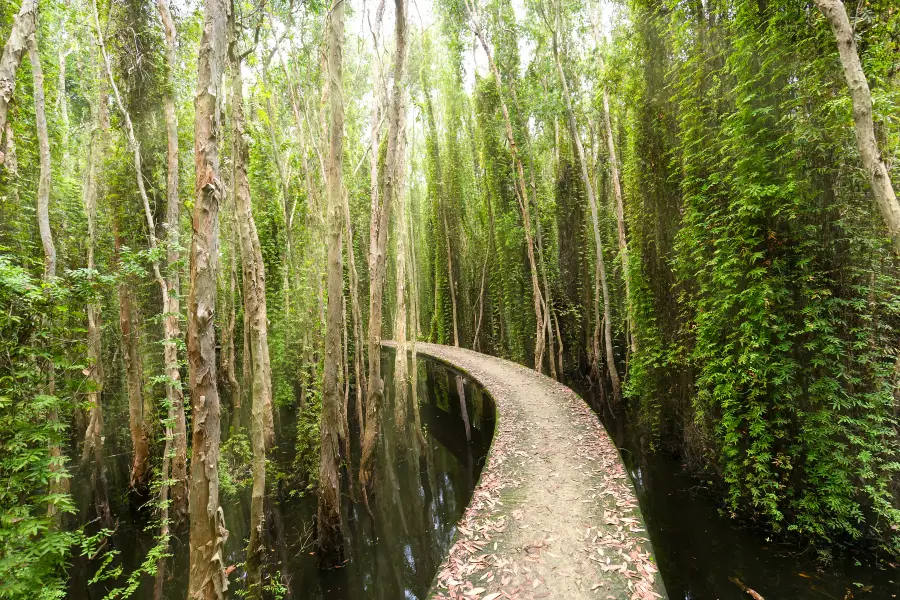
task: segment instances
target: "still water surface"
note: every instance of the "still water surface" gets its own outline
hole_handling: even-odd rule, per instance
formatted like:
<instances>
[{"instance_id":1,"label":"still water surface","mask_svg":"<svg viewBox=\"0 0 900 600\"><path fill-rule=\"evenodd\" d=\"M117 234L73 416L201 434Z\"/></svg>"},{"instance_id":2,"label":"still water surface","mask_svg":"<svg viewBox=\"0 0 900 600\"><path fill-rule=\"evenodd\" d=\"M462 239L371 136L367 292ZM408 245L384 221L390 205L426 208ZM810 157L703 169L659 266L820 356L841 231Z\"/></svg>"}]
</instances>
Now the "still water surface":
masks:
<instances>
[{"instance_id":1,"label":"still water surface","mask_svg":"<svg viewBox=\"0 0 900 600\"><path fill-rule=\"evenodd\" d=\"M712 490L687 473L679 461L661 452L653 453L644 452L634 417L625 411L612 413L592 389L574 385L598 414L617 446L633 481L667 591L671 600L748 600L752 598L741 586L752 589L766 600L893 600L900 597L900 570L886 565L883 569L845 556L827 566L817 561L814 550L772 543L764 533L744 527L721 512Z\"/></svg>"},{"instance_id":2,"label":"still water surface","mask_svg":"<svg viewBox=\"0 0 900 600\"><path fill-rule=\"evenodd\" d=\"M458 521L468 503L483 466L494 430L494 407L491 398L466 377L437 362L418 358L418 400L426 445L423 452L416 451L412 421L400 432L394 426L393 351L384 351L382 365L385 381L385 405L382 411L374 493L370 493L371 517L361 502L350 497L345 475L343 504L347 561L343 568L328 572L318 571L314 540L315 494L302 493L286 484L272 485L274 468L269 470L270 503L267 514L269 597L341 600L422 600L448 550ZM118 449L107 443L110 505L118 526L107 547L118 552L114 564L123 566L124 576L115 582L119 585L143 561L153 544L152 512L137 505L127 493L130 459L128 439ZM226 547L227 565L235 566L229 579L233 598L243 589L244 574L242 567L248 534L250 496L248 488L221 498L229 534ZM279 411L277 447L272 455L278 471L289 472L295 459L296 413L292 406ZM100 561L78 559L71 568L69 599L101 599L115 583L88 584ZM188 563L187 535L175 539L166 599L185 598ZM72 488L80 504L82 524L92 517L90 477L75 478ZM153 577L145 577L133 598L152 599ZM223 416L223 430L230 429L231 414ZM355 446L353 466L359 465ZM351 400L350 415L356 414Z\"/></svg>"}]
</instances>

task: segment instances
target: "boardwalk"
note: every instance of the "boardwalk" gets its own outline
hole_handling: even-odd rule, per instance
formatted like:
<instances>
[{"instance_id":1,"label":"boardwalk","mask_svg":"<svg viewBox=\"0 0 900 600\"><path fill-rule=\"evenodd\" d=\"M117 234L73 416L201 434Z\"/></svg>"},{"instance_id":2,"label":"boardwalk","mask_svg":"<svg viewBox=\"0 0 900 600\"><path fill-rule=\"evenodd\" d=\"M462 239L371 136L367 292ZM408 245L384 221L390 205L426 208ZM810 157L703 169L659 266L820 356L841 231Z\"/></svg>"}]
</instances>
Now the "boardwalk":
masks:
<instances>
[{"instance_id":1,"label":"boardwalk","mask_svg":"<svg viewBox=\"0 0 900 600\"><path fill-rule=\"evenodd\" d=\"M569 388L517 364L464 349L419 343L418 352L453 365L480 383L496 401L498 414L497 430L487 463L469 506L459 524L457 538L433 585L431 598L477 600L557 598L577 600L583 598L651 600L665 596L633 489L617 451L590 408Z\"/></svg>"}]
</instances>

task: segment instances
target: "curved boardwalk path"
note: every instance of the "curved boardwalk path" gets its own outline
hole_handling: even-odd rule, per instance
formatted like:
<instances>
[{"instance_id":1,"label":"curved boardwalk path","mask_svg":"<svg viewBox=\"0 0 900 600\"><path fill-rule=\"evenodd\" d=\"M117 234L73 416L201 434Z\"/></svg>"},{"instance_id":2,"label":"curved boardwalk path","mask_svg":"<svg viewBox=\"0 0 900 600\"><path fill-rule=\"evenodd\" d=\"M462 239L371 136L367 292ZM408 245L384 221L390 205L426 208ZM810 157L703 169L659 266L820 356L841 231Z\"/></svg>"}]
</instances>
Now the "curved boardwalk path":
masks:
<instances>
[{"instance_id":1,"label":"curved boardwalk path","mask_svg":"<svg viewBox=\"0 0 900 600\"><path fill-rule=\"evenodd\" d=\"M458 525L457 538L432 587L431 598L477 600L557 598L578 600L583 598L652 600L666 596L652 556L634 490L617 451L593 411L569 388L520 365L464 349L419 343L416 351L452 365L478 381L495 400L498 414L497 429L487 462L467 510Z\"/></svg>"}]
</instances>

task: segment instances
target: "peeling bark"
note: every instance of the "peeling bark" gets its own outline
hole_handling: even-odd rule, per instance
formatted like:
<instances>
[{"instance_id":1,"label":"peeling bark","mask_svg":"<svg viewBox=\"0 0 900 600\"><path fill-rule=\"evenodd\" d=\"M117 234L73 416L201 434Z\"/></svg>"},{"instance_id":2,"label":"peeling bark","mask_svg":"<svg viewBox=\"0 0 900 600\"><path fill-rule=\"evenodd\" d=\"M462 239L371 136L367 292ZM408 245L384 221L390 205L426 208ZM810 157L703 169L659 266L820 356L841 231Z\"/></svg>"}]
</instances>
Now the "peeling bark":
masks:
<instances>
[{"instance_id":1,"label":"peeling bark","mask_svg":"<svg viewBox=\"0 0 900 600\"><path fill-rule=\"evenodd\" d=\"M0 58L0 137L6 129L9 104L15 91L16 75L30 38L35 34L38 5L38 0L23 0L20 10L13 19L11 31ZM0 152L0 164L3 164L4 156Z\"/></svg>"},{"instance_id":2,"label":"peeling bark","mask_svg":"<svg viewBox=\"0 0 900 600\"><path fill-rule=\"evenodd\" d=\"M218 221L219 206L224 194L224 185L221 179L217 144L220 130L220 118L217 101L221 95L230 5L226 0L206 0L198 61L198 76L195 100L195 167L196 171L188 310L187 346L190 371L190 388L193 417L190 500L190 569L188 587L188 600L222 600L229 584L224 569L224 544L228 535L219 501L218 463L220 440L220 400L217 386L215 333L216 275L219 250Z\"/></svg>"},{"instance_id":3,"label":"peeling bark","mask_svg":"<svg viewBox=\"0 0 900 600\"><path fill-rule=\"evenodd\" d=\"M404 138L402 128L406 125L403 115L406 92L405 77L407 53L406 24L407 0L395 0L395 52L392 79L393 83L387 111L388 135L381 204L377 212L373 212L370 233L370 244L374 241L375 245L370 247L369 261L370 269L370 300L368 344L369 386L366 406L365 427L359 471L360 485L365 488L371 476L378 433L378 413L383 397L383 382L380 369L383 296L386 268L388 229L391 205L395 202L402 179L400 172L404 164L401 156Z\"/></svg>"},{"instance_id":4,"label":"peeling bark","mask_svg":"<svg viewBox=\"0 0 900 600\"><path fill-rule=\"evenodd\" d=\"M341 505L340 448L342 389L341 381L342 371L341 335L343 275L342 268L342 243L343 223L342 190L343 186L341 169L343 152L344 118L342 75L342 62L344 35L344 0L335 0L327 17L326 30L327 49L326 53L330 120L328 135L329 147L326 175L327 199L327 306L322 406L317 530L320 568L328 569L340 566L344 559Z\"/></svg>"},{"instance_id":5,"label":"peeling bark","mask_svg":"<svg viewBox=\"0 0 900 600\"><path fill-rule=\"evenodd\" d=\"M56 277L57 257L49 217L49 199L51 179L51 157L45 108L44 79L36 38L33 30L27 39L27 47L32 68L33 84L33 96L35 107L35 120L38 140L39 160L40 165L36 208L39 230L44 256L44 268L43 281L49 283ZM65 494L69 488L69 480L60 471L63 458L60 440L54 436L49 445L50 462L49 490L51 494ZM52 360L47 360L44 366L47 382L45 393L50 396L55 395L55 375ZM48 513L56 522L60 514L54 501L48 504ZM53 409L49 417L52 422L58 422L57 410Z\"/></svg>"},{"instance_id":6,"label":"peeling bark","mask_svg":"<svg viewBox=\"0 0 900 600\"><path fill-rule=\"evenodd\" d=\"M247 172L249 161L249 148L244 129L243 84L241 74L241 61L232 55L232 124L233 146L232 159L236 209L235 219L239 232L244 293L244 309L249 327L249 345L251 361L252 385L251 411L252 481L249 541L247 551L247 585L249 598L262 598L262 563L264 555L265 520L266 452L275 443L271 416L272 398L271 371L268 342L268 329L263 256L252 210L249 178Z\"/></svg>"},{"instance_id":7,"label":"peeling bark","mask_svg":"<svg viewBox=\"0 0 900 600\"><path fill-rule=\"evenodd\" d=\"M407 217L407 202L405 186L405 107L401 106L399 117L400 140L397 150L398 154L396 166L396 202L398 211L396 221L397 243L396 268L396 308L394 336L397 345L394 376L395 390L395 427L398 433L397 440L402 450L406 448L406 430L409 380L408 371L407 340L407 246L408 242L406 225Z\"/></svg>"},{"instance_id":8,"label":"peeling bark","mask_svg":"<svg viewBox=\"0 0 900 600\"><path fill-rule=\"evenodd\" d=\"M156 0L166 38L166 84L164 96L164 108L167 137L167 216L166 220L167 238L167 305L164 301L164 361L167 379L166 386L167 400L169 407L167 420L172 426L172 431L166 433L167 445L170 441L175 450L171 462L171 479L175 481L171 488L172 508L178 521L185 521L188 516L187 465L187 437L183 388L178 361L176 341L181 338L180 321L180 227L181 211L179 191L179 159L178 124L174 98L175 80L175 69L177 64L176 31L174 22L166 0Z\"/></svg>"}]
</instances>

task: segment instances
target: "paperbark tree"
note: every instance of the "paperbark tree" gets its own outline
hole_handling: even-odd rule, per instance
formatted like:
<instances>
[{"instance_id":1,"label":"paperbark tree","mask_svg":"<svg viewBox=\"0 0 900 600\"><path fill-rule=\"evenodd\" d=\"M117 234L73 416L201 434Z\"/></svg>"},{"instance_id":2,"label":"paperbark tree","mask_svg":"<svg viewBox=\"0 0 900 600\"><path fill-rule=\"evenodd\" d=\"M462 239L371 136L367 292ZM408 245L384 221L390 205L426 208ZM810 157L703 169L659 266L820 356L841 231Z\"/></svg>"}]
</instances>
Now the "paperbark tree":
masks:
<instances>
[{"instance_id":1,"label":"paperbark tree","mask_svg":"<svg viewBox=\"0 0 900 600\"><path fill-rule=\"evenodd\" d=\"M88 406L88 415L81 461L83 469L93 457L94 464L91 481L98 515L104 526L113 526L107 495L106 471L103 459L103 432L104 426L102 400L104 381L102 354L102 307L99 296L91 296L86 305L87 327L87 353L89 390L86 395ZM101 80L99 84L99 91L91 104L91 129L86 151L86 166L82 191L88 232L86 264L89 282L94 283L96 275L95 253L97 244L97 203L100 172L99 165L103 150L103 139L108 121L105 90Z\"/></svg>"},{"instance_id":2,"label":"paperbark tree","mask_svg":"<svg viewBox=\"0 0 900 600\"><path fill-rule=\"evenodd\" d=\"M87 350L89 389L87 393L88 417L82 454L82 465L93 457L97 468L102 468L103 420L101 400L104 380L102 353L101 306L97 297L92 297L87 304ZM100 152L101 126L102 95L98 95L97 102L91 108L93 115L90 138L87 148L87 156L83 190L83 198L87 222L88 238L86 264L89 282L94 282L95 262L98 170L97 165Z\"/></svg>"},{"instance_id":3,"label":"paperbark tree","mask_svg":"<svg viewBox=\"0 0 900 600\"><path fill-rule=\"evenodd\" d=\"M400 155L403 147L404 106L406 93L405 79L406 65L406 17L407 5L406 0L395 0L395 49L392 80L393 84L388 105L388 135L380 209L372 215L370 242L376 245L370 248L369 260L370 270L370 302L368 347L369 357L368 396L366 405L365 432L363 439L359 472L360 485L365 488L371 476L378 433L378 413L382 401L384 384L381 375L380 362L383 292L386 268L387 237L391 205L395 202L402 176L399 171L403 166L403 159Z\"/></svg>"},{"instance_id":4,"label":"paperbark tree","mask_svg":"<svg viewBox=\"0 0 900 600\"><path fill-rule=\"evenodd\" d=\"M900 206L891 182L889 171L879 149L875 134L871 92L862 67L854 36L854 31L843 2L839 0L815 0L816 4L829 23L835 36L842 66L852 100L856 138L863 165L868 174L875 200L889 233L895 253L900 253Z\"/></svg>"},{"instance_id":5,"label":"paperbark tree","mask_svg":"<svg viewBox=\"0 0 900 600\"><path fill-rule=\"evenodd\" d=\"M142 358L140 352L140 336L135 327L133 292L129 283L121 278L118 284L119 316L119 325L122 338L122 353L125 371L129 411L129 429L131 437L133 454L130 481L131 488L140 488L148 484L149 470L149 436L144 417L143 380ZM121 245L121 238L116 231L116 256L119 263L119 249Z\"/></svg>"},{"instance_id":6,"label":"paperbark tree","mask_svg":"<svg viewBox=\"0 0 900 600\"><path fill-rule=\"evenodd\" d=\"M166 79L164 97L164 109L167 138L167 180L166 187L167 209L166 227L167 231L167 294L164 322L164 361L166 372L166 390L169 407L167 420L171 426L171 436L167 431L167 443L171 440L174 451L171 462L171 478L174 482L171 488L172 509L179 520L186 520L188 511L187 484L187 437L183 389L178 362L177 341L181 338L180 321L180 227L181 211L179 191L179 150L177 114L175 108L175 71L177 63L176 31L174 22L166 0L156 0L166 38Z\"/></svg>"},{"instance_id":7,"label":"paperbark tree","mask_svg":"<svg viewBox=\"0 0 900 600\"><path fill-rule=\"evenodd\" d=\"M426 139L427 152L431 155L434 163L435 194L437 198L436 209L440 215L442 228L444 235L443 243L447 257L447 278L451 301L451 310L454 346L459 346L456 293L449 228L447 223L443 171L440 150L438 143L438 133L430 91L430 86L427 72L423 69L422 78L425 101L426 118L429 130ZM439 305L439 297L437 291L439 284L438 264L435 260L434 282L435 288L434 298L435 302L434 316L438 316Z\"/></svg>"},{"instance_id":8,"label":"paperbark tree","mask_svg":"<svg viewBox=\"0 0 900 600\"><path fill-rule=\"evenodd\" d=\"M364 436L364 408L367 386L365 355L364 328L359 299L359 278L355 258L355 251L353 243L353 233L348 194L346 188L343 193L343 206L345 245L348 263L348 276L354 339L354 376L356 384L355 405L357 420L360 431ZM352 458L347 456L348 466ZM349 431L345 432L349 437Z\"/></svg>"},{"instance_id":9,"label":"paperbark tree","mask_svg":"<svg viewBox=\"0 0 900 600\"><path fill-rule=\"evenodd\" d=\"M271 368L268 343L268 327L263 256L252 209L250 186L247 170L249 162L249 148L244 129L243 81L241 74L241 59L236 54L236 43L232 44L232 133L233 139L232 176L236 205L236 224L239 233L244 293L243 298L249 337L250 363L252 378L251 416L252 482L249 541L247 551L247 585L249 598L262 598L262 560L264 555L265 519L264 507L266 482L266 451L273 443L274 432L270 427L272 399Z\"/></svg>"},{"instance_id":10,"label":"paperbark tree","mask_svg":"<svg viewBox=\"0 0 900 600\"><path fill-rule=\"evenodd\" d=\"M629 258L629 253L626 235L624 211L624 203L609 105L609 94L607 86L603 84L603 111L605 135L609 159L610 176L614 193L616 212L618 243L626 300L626 313L628 324L631 352L636 352L638 345L637 333L633 316L633 311L630 281ZM599 68L604 69L604 62L601 56Z\"/></svg>"},{"instance_id":11,"label":"paperbark tree","mask_svg":"<svg viewBox=\"0 0 900 600\"><path fill-rule=\"evenodd\" d=\"M165 364L167 404L174 423L173 436L177 436L178 428L184 429L183 407L180 420L177 413L183 402L177 353L177 340L180 334L177 320L180 308L176 290L171 289L168 281L162 274L157 259L151 262L154 277L160 289L164 327L164 360ZM95 30L109 85L116 105L120 112L129 146L132 152L136 184L144 209L150 249L154 251L157 247L155 218L145 186L140 143L136 136L130 114L126 108L113 74L111 61L107 52L100 23L96 0L92 0L92 5ZM135 446L135 457L132 475L132 486L146 484L147 470L142 465L148 463L149 455L139 463L137 435L142 434L146 440L150 428L146 421L148 415L130 404L130 412L132 436ZM177 140L173 156L171 147L173 143L170 136L168 158L168 179L172 179L175 170L175 190L171 188L172 181L167 182L168 216L179 217L177 186ZM166 108L167 135L172 136L172 126L177 139L177 126L174 122L174 104L170 116ZM177 455L172 467L183 471L185 456L181 461ZM126 361L126 369L139 369L139 360ZM169 260L177 263L177 248L171 248ZM174 50L170 53L167 48L167 59L174 59ZM130 393L130 402L135 402L138 395ZM143 420L141 426L132 421L139 417ZM183 501L183 482L178 491ZM169 222L169 229L177 228L178 224ZM134 345L130 351L137 349L137 339L132 339ZM136 373L128 372L129 378L137 377ZM125 324L122 320L123 336L125 331ZM172 102L170 97L166 104Z\"/></svg>"},{"instance_id":12,"label":"paperbark tree","mask_svg":"<svg viewBox=\"0 0 900 600\"><path fill-rule=\"evenodd\" d=\"M37 203L37 216L40 236L44 254L44 280L49 281L56 277L57 261L57 253L50 224L49 207L51 176L51 155L45 105L44 84L44 78L35 34L33 32L28 38L27 43L33 78L34 86L35 121L38 141L39 161L39 173Z\"/></svg>"},{"instance_id":13,"label":"paperbark tree","mask_svg":"<svg viewBox=\"0 0 900 600\"><path fill-rule=\"evenodd\" d=\"M225 191L221 178L217 145L220 133L220 117L217 104L222 92L230 3L226 0L205 0L203 27L198 56L198 75L195 99L195 197L190 264L187 343L190 372L190 390L193 419L190 500L190 570L187 595L190 600L219 600L224 598L228 585L224 567L224 544L228 534L219 500L218 466L220 439L220 400L217 386L215 333L216 279L218 256L218 210Z\"/></svg>"},{"instance_id":14,"label":"paperbark tree","mask_svg":"<svg viewBox=\"0 0 900 600\"><path fill-rule=\"evenodd\" d=\"M407 205L405 185L405 107L401 106L399 118L400 137L398 150L398 159L395 164L397 217L396 222L397 243L396 262L396 307L394 336L397 346L396 350L394 375L395 391L395 425L398 434L397 439L402 449L406 446L406 429L409 379L408 374L407 335L407 295L408 287L407 264Z\"/></svg>"},{"instance_id":15,"label":"paperbark tree","mask_svg":"<svg viewBox=\"0 0 900 600\"><path fill-rule=\"evenodd\" d=\"M527 186L523 166L514 136L508 107L503 94L504 87L491 48L488 43L474 6L474 2L466 0L466 7L472 27L487 57L498 94L505 127L506 135L517 176L516 194L523 221L530 272L536 324L534 359L534 369L539 372L543 372L544 338L544 315L542 305L542 296L538 279L538 271L529 207Z\"/></svg>"},{"instance_id":16,"label":"paperbark tree","mask_svg":"<svg viewBox=\"0 0 900 600\"><path fill-rule=\"evenodd\" d=\"M320 456L317 530L320 567L328 569L341 566L344 556L341 505L340 451L342 391L342 354L341 350L343 275L342 260L343 207L342 202L342 171L344 120L342 69L345 0L334 0L326 19L326 55L330 120L328 133L329 145L326 174L327 204L327 300L322 412L320 435Z\"/></svg>"},{"instance_id":17,"label":"paperbark tree","mask_svg":"<svg viewBox=\"0 0 900 600\"><path fill-rule=\"evenodd\" d=\"M599 307L599 299L602 294L603 306L603 325L607 366L612 388L613 395L617 400L621 398L621 385L615 361L612 339L610 301L600 233L597 201L593 185L591 181L584 150L578 130L566 76L561 63L556 31L555 27L552 32L554 57L566 105L567 119L571 137L580 163L582 180L588 195L596 250L594 297L595 328L593 338L593 372L599 376L599 359L600 353L599 342L601 323Z\"/></svg>"},{"instance_id":18,"label":"paperbark tree","mask_svg":"<svg viewBox=\"0 0 900 600\"><path fill-rule=\"evenodd\" d=\"M57 261L56 249L50 224L49 207L51 176L51 156L45 106L44 79L35 33L32 31L26 42L32 69L33 83L33 96L35 108L35 121L37 133L39 157L39 174L36 210L39 230L44 256L44 282L49 283L56 277ZM49 490L51 494L65 494L68 490L68 479L61 474L63 459L60 440L54 438L50 443L50 473ZM44 366L47 383L45 393L51 396L55 394L55 375L52 360L48 360ZM48 514L53 517L58 517L59 513L55 501L48 504ZM54 422L58 422L58 413L54 407L49 418Z\"/></svg>"},{"instance_id":19,"label":"paperbark tree","mask_svg":"<svg viewBox=\"0 0 900 600\"><path fill-rule=\"evenodd\" d=\"M15 91L16 75L30 38L35 34L38 5L38 0L23 0L19 12L14 16L11 31L0 58L0 137L6 130L6 124L9 104ZM4 159L2 153L0 153L0 164Z\"/></svg>"}]
</instances>

